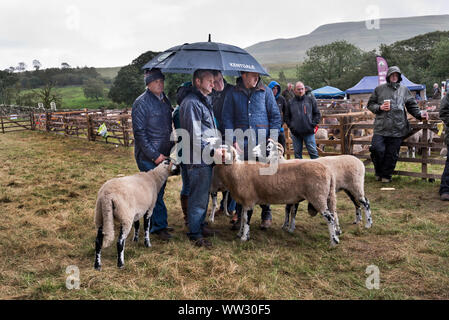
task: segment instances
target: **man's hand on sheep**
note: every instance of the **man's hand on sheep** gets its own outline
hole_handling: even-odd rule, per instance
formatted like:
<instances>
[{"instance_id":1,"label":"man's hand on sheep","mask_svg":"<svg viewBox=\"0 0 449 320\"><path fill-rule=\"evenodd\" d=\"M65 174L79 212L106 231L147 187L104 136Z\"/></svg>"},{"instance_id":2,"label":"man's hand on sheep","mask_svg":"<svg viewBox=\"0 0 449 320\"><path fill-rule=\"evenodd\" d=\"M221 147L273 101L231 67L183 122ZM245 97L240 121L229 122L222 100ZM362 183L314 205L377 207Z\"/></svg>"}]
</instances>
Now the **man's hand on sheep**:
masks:
<instances>
[{"instance_id":1,"label":"man's hand on sheep","mask_svg":"<svg viewBox=\"0 0 449 320\"><path fill-rule=\"evenodd\" d=\"M158 158L154 161L156 165L158 165L163 161L168 158L162 154L160 154Z\"/></svg>"}]
</instances>

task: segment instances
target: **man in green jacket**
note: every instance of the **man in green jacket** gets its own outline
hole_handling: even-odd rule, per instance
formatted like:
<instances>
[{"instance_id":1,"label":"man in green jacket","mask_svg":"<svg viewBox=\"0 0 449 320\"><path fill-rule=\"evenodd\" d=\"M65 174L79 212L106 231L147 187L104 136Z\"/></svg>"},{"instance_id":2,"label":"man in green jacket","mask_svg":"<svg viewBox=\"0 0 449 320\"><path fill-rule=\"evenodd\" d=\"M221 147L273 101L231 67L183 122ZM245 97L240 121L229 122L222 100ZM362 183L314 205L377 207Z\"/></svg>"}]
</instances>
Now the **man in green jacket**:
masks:
<instances>
[{"instance_id":1,"label":"man in green jacket","mask_svg":"<svg viewBox=\"0 0 449 320\"><path fill-rule=\"evenodd\" d=\"M441 102L439 114L440 118L444 123L446 127L445 132L445 143L449 149L449 129L448 131L449 125L449 91L442 100ZM444 201L449 201L449 157L447 157L445 167L441 179L440 189L439 191L440 195L440 199Z\"/></svg>"},{"instance_id":2,"label":"man in green jacket","mask_svg":"<svg viewBox=\"0 0 449 320\"><path fill-rule=\"evenodd\" d=\"M397 162L399 155L400 146L404 137L410 132L410 126L407 117L407 111L419 121L427 117L427 113L421 112L414 97L408 88L400 84L402 80L400 69L396 66L389 68L386 79L387 83L377 86L370 98L367 107L372 112L376 115L374 126L374 133L370 149L372 159L375 169L376 180L387 183L391 182L391 178Z\"/></svg>"}]
</instances>

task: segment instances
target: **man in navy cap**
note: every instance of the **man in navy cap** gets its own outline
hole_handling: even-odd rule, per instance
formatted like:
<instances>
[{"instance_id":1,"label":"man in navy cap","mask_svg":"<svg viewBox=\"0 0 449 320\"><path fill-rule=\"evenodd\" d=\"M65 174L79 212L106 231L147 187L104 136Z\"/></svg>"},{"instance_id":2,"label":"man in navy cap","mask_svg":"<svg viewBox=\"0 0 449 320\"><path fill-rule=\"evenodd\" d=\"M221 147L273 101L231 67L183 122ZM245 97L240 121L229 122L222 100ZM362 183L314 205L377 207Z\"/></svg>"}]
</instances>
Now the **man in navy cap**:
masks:
<instances>
[{"instance_id":1,"label":"man in navy cap","mask_svg":"<svg viewBox=\"0 0 449 320\"><path fill-rule=\"evenodd\" d=\"M169 156L173 144L170 140L172 129L172 109L171 104L164 92L164 81L165 77L158 68L146 72L144 77L146 88L145 92L138 97L135 101L132 108L132 121L135 143L135 157L139 170L145 172L153 169ZM165 188L165 183L159 192L157 201L151 217L151 226L150 233L155 233L163 240L168 241L171 237L167 222L167 209L163 199Z\"/></svg>"}]
</instances>

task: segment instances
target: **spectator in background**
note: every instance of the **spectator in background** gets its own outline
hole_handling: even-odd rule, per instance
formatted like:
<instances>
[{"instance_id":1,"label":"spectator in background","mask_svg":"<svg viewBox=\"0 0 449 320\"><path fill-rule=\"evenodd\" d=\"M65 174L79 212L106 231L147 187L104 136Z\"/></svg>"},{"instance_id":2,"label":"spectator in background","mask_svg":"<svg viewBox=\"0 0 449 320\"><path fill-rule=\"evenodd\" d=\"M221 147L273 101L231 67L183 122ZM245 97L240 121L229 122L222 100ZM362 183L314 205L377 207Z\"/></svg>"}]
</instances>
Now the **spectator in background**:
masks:
<instances>
[{"instance_id":1,"label":"spectator in background","mask_svg":"<svg viewBox=\"0 0 449 320\"><path fill-rule=\"evenodd\" d=\"M320 121L321 115L317 105L316 99L306 94L306 90L304 84L299 81L295 84L295 97L288 102L284 118L291 132L291 136L294 148L295 158L302 159L303 142L305 144L311 159L315 159L318 158L318 153L316 145L314 130Z\"/></svg>"},{"instance_id":2,"label":"spectator in background","mask_svg":"<svg viewBox=\"0 0 449 320\"><path fill-rule=\"evenodd\" d=\"M287 102L285 98L281 94L281 88L280 84L275 81L271 81L268 86L268 87L272 89L274 95L281 115L281 123L282 121L281 128L279 134L278 141L283 147L285 152L286 148L286 140L285 136L284 129L282 126L284 123L284 117L285 109L287 106Z\"/></svg>"},{"instance_id":3,"label":"spectator in background","mask_svg":"<svg viewBox=\"0 0 449 320\"><path fill-rule=\"evenodd\" d=\"M445 124L445 143L449 151L449 129L448 131L449 125L449 92L447 92L445 96L441 102L439 114L440 118ZM439 188L440 199L444 201L449 201L449 156L448 154L446 161L444 170L441 179L440 190Z\"/></svg>"},{"instance_id":4,"label":"spectator in background","mask_svg":"<svg viewBox=\"0 0 449 320\"><path fill-rule=\"evenodd\" d=\"M316 99L312 92L314 90L309 86L305 85L305 91L306 91L305 93L306 95L314 98L315 99Z\"/></svg>"},{"instance_id":5,"label":"spectator in background","mask_svg":"<svg viewBox=\"0 0 449 320\"><path fill-rule=\"evenodd\" d=\"M288 83L287 86L287 88L281 93L284 97L288 103L293 97L294 99L295 95L293 91L293 87L294 87L292 83Z\"/></svg>"},{"instance_id":6,"label":"spectator in background","mask_svg":"<svg viewBox=\"0 0 449 320\"><path fill-rule=\"evenodd\" d=\"M371 158L374 164L376 180L386 183L391 182L392 175L396 165L399 155L400 146L404 138L410 131L409 123L407 119L407 111L418 120L427 119L427 112L421 113L414 97L408 88L400 84L402 80L400 69L396 66L388 68L386 79L387 83L381 85L376 87L367 104L367 108L376 115L374 126L374 134L372 140L370 149L371 153Z\"/></svg>"},{"instance_id":7,"label":"spectator in background","mask_svg":"<svg viewBox=\"0 0 449 320\"><path fill-rule=\"evenodd\" d=\"M421 101L422 99L419 91L415 91L415 100L417 101Z\"/></svg>"},{"instance_id":8,"label":"spectator in background","mask_svg":"<svg viewBox=\"0 0 449 320\"><path fill-rule=\"evenodd\" d=\"M434 83L433 88L433 92L432 99L441 99L441 91L440 91L438 83Z\"/></svg>"},{"instance_id":9,"label":"spectator in background","mask_svg":"<svg viewBox=\"0 0 449 320\"><path fill-rule=\"evenodd\" d=\"M165 77L158 68L146 72L145 77L146 91L137 98L132 107L132 123L135 142L135 158L140 171L145 172L153 169L169 156L173 144L170 140L172 129L172 109L171 104L164 92L164 81ZM157 201L151 217L151 226L150 233L155 233L163 240L168 241L171 237L167 221L167 209L163 199L166 185L165 182L158 194Z\"/></svg>"}]
</instances>

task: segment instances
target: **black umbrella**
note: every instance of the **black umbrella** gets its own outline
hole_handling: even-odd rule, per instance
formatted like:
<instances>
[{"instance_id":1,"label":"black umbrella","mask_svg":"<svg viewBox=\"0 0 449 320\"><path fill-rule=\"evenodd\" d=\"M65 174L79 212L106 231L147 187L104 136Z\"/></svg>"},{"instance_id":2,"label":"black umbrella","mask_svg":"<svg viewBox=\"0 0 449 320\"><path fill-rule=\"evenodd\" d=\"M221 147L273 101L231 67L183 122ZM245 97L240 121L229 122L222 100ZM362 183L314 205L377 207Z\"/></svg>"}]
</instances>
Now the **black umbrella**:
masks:
<instances>
[{"instance_id":1,"label":"black umbrella","mask_svg":"<svg viewBox=\"0 0 449 320\"><path fill-rule=\"evenodd\" d=\"M175 73L192 73L197 69L204 69L221 70L225 75L236 76L240 76L240 71L253 72L268 76L267 71L246 51L236 46L220 43L212 42L200 42L189 44L188 43L173 47L163 52L144 65L142 69L160 68L162 72Z\"/></svg>"}]
</instances>

